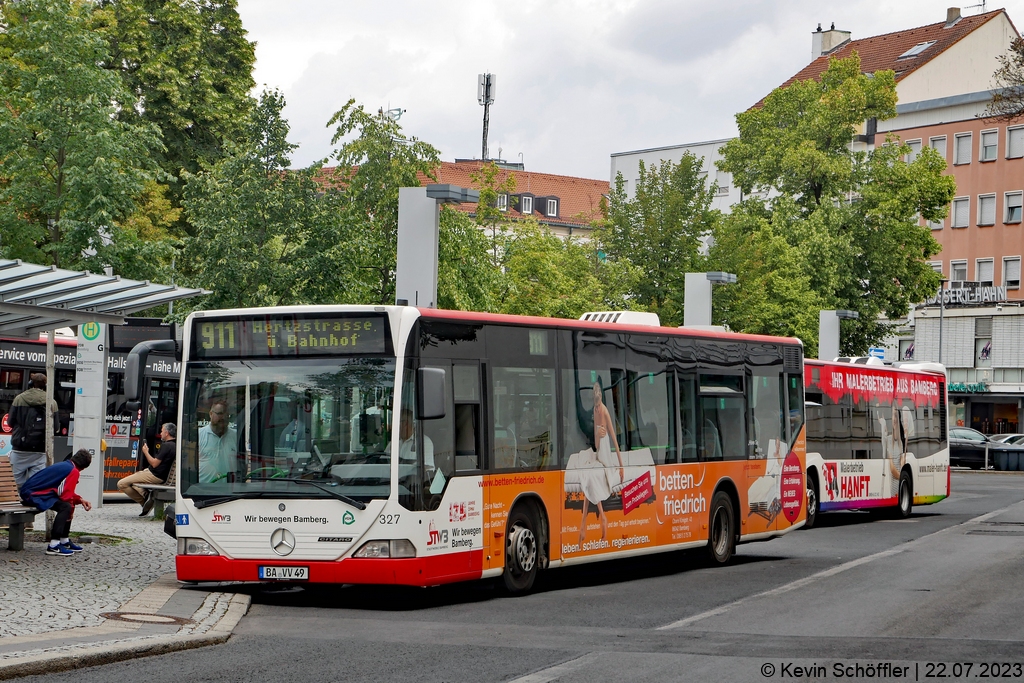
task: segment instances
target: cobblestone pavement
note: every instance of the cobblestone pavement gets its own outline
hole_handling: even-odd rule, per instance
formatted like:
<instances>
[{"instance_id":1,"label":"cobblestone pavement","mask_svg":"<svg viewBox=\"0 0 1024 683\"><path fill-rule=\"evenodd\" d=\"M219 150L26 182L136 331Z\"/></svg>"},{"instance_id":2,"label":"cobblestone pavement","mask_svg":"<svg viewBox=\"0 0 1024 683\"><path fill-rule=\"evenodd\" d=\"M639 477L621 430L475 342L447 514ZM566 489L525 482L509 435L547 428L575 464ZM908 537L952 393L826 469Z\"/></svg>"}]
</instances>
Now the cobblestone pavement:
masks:
<instances>
[{"instance_id":1,"label":"cobblestone pavement","mask_svg":"<svg viewBox=\"0 0 1024 683\"><path fill-rule=\"evenodd\" d=\"M163 533L163 522L137 516L141 508L137 504L108 503L87 513L83 508L76 508L71 533L98 534L129 539L115 544L83 543L85 550L71 557L44 555L45 543L30 540L32 532L28 532L24 551L16 552L0 549L0 637L36 634L78 627L99 625L103 620L99 615L104 612L115 611L162 575L174 571L175 541ZM45 518L41 515L36 518L36 529L45 529Z\"/></svg>"}]
</instances>

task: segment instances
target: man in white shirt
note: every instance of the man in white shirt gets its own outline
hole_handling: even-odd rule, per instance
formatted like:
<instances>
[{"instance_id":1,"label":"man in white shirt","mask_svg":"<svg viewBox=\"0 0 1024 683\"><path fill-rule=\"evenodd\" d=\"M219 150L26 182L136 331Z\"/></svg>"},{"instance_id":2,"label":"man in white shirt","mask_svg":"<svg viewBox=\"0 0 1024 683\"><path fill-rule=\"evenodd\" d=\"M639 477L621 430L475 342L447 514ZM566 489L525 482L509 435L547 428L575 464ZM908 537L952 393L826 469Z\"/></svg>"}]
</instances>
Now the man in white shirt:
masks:
<instances>
[{"instance_id":1,"label":"man in white shirt","mask_svg":"<svg viewBox=\"0 0 1024 683\"><path fill-rule=\"evenodd\" d=\"M414 419L411 409L403 409L400 416L399 435L399 462L408 464L416 462ZM435 469L432 440L424 435L424 462L426 469L431 470ZM390 444L386 450L390 453Z\"/></svg>"},{"instance_id":2,"label":"man in white shirt","mask_svg":"<svg viewBox=\"0 0 1024 683\"><path fill-rule=\"evenodd\" d=\"M210 422L199 430L199 483L209 483L219 479L235 471L238 440L237 431L230 428L227 419L227 402L220 400L214 402L210 408Z\"/></svg>"}]
</instances>

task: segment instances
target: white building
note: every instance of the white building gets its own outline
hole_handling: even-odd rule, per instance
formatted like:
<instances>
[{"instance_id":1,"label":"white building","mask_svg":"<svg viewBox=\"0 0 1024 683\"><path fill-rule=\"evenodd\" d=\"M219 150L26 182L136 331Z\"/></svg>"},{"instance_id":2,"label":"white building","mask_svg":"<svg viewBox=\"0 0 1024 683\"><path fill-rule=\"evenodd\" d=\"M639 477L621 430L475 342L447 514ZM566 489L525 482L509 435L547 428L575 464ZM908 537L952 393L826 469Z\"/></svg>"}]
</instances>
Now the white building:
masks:
<instances>
[{"instance_id":1,"label":"white building","mask_svg":"<svg viewBox=\"0 0 1024 683\"><path fill-rule=\"evenodd\" d=\"M614 187L617 175L622 174L628 196L633 197L639 175L639 168L641 160L648 170L664 161L678 163L686 151L703 160L702 173L707 179L708 184L717 183L717 191L712 208L728 213L732 204L740 201L740 191L732 186L732 174L716 170L716 162L721 158L720 149L730 138L724 139L615 153L611 154L611 186Z\"/></svg>"}]
</instances>

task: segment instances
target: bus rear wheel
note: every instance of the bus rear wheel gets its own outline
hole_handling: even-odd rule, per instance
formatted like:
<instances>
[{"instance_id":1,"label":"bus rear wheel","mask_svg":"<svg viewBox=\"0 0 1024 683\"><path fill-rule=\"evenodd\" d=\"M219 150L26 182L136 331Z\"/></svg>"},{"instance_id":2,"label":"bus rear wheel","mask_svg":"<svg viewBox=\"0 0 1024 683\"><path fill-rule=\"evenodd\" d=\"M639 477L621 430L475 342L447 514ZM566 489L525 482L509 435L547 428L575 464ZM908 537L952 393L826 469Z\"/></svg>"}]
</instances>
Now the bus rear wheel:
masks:
<instances>
[{"instance_id":1,"label":"bus rear wheel","mask_svg":"<svg viewBox=\"0 0 1024 683\"><path fill-rule=\"evenodd\" d=\"M818 513L818 502L817 479L815 472L812 470L807 472L806 479L806 519L804 528L809 529L814 527Z\"/></svg>"},{"instance_id":2,"label":"bus rear wheel","mask_svg":"<svg viewBox=\"0 0 1024 683\"><path fill-rule=\"evenodd\" d=\"M516 507L508 518L506 537L505 569L503 576L505 586L509 593L514 595L525 594L532 589L540 566L541 542L537 533L538 525L532 511L521 505Z\"/></svg>"},{"instance_id":3,"label":"bus rear wheel","mask_svg":"<svg viewBox=\"0 0 1024 683\"><path fill-rule=\"evenodd\" d=\"M899 518L906 518L910 516L913 504L913 499L911 479L909 472L905 470L901 473L898 492L898 504L895 515Z\"/></svg>"},{"instance_id":4,"label":"bus rear wheel","mask_svg":"<svg viewBox=\"0 0 1024 683\"><path fill-rule=\"evenodd\" d=\"M735 511L730 498L724 491L719 491L713 496L709 520L709 535L707 549L709 560L715 565L725 565L731 560L735 548L736 528Z\"/></svg>"}]
</instances>

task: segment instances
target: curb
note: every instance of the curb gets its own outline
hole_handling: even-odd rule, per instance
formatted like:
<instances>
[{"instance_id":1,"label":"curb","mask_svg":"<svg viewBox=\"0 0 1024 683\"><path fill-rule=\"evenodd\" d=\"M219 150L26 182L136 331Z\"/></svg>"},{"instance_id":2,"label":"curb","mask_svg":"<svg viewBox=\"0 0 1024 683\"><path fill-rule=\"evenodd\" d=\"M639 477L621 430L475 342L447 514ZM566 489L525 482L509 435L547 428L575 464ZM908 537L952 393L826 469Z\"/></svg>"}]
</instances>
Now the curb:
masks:
<instances>
[{"instance_id":1,"label":"curb","mask_svg":"<svg viewBox=\"0 0 1024 683\"><path fill-rule=\"evenodd\" d=\"M0 680L4 680L31 675L57 672L192 649L225 643L240 620L247 612L251 603L251 596L242 594L236 594L231 597L226 611L206 632L197 634L154 635L131 638L113 639L93 644L78 646L60 651L34 653L0 662ZM218 594L211 594L212 599Z\"/></svg>"}]
</instances>

